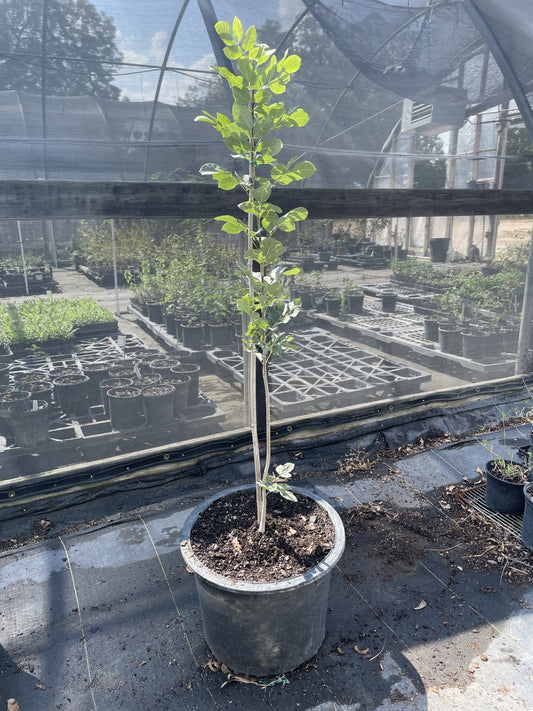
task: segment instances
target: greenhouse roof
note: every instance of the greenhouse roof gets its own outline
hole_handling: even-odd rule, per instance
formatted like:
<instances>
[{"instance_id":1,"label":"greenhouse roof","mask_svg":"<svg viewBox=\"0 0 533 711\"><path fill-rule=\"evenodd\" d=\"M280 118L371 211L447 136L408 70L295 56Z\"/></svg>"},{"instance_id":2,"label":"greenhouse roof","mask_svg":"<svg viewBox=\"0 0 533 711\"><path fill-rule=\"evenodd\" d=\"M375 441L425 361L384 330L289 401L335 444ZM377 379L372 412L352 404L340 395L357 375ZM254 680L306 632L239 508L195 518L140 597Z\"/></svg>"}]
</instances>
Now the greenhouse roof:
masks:
<instances>
[{"instance_id":1,"label":"greenhouse roof","mask_svg":"<svg viewBox=\"0 0 533 711\"><path fill-rule=\"evenodd\" d=\"M433 107L429 129L435 134L463 125L468 116L514 97L529 128L527 92L533 88L533 67L529 59L533 27L533 5L525 0L430 0L282 0L237 3L232 0L185 0L178 4L165 0L158 2L157 11L139 0L96 0L92 3L77 3L72 0L2 0L0 7L3 32L0 38L0 142L5 158L1 172L2 179L195 180L207 152L212 160L214 136L207 126L196 126L193 120L199 110L228 105L224 90L209 66L226 62L213 27L217 20L231 21L236 13L245 25L256 24L260 39L279 50L299 53L303 65L286 99L305 108L312 117L308 128L296 139L285 140L317 162L318 172L308 184L313 187L364 187L391 131L403 116L403 127L422 105Z\"/></svg>"}]
</instances>

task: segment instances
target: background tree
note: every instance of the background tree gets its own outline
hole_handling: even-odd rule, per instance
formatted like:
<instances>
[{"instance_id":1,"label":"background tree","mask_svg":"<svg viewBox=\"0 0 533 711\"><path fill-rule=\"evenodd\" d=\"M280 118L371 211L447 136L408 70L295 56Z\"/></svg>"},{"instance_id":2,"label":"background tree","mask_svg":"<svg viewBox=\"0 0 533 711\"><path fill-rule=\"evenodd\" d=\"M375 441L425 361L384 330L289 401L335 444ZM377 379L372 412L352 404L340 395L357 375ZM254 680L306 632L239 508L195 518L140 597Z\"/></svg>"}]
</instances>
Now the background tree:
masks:
<instances>
[{"instance_id":1,"label":"background tree","mask_svg":"<svg viewBox=\"0 0 533 711\"><path fill-rule=\"evenodd\" d=\"M521 189L533 186L533 144L525 127L510 127L508 131L507 140L507 149L506 151L508 156L517 156L517 158L506 161L504 175L503 188L508 189Z\"/></svg>"},{"instance_id":2,"label":"background tree","mask_svg":"<svg viewBox=\"0 0 533 711\"><path fill-rule=\"evenodd\" d=\"M441 189L445 187L446 175L446 161L442 158L431 158L429 159L417 160L414 167L413 187L421 189ZM417 154L430 155L441 155L444 151L444 146L441 138L437 136L431 136L417 135L415 141L415 151Z\"/></svg>"},{"instance_id":3,"label":"background tree","mask_svg":"<svg viewBox=\"0 0 533 711\"><path fill-rule=\"evenodd\" d=\"M0 0L0 90L14 90L40 93L42 86L42 69L41 64L43 29L43 18L46 13L46 90L48 95L71 96L88 95L117 100L120 95L120 89L112 84L114 69L112 64L105 64L122 59L115 44L116 30L111 19L86 0Z\"/></svg>"},{"instance_id":4,"label":"background tree","mask_svg":"<svg viewBox=\"0 0 533 711\"><path fill-rule=\"evenodd\" d=\"M297 27L284 46L297 53L302 58L302 67L297 79L292 82L287 92L287 101L294 105L306 105L311 121L300 133L297 145L332 149L331 154L309 151L305 156L317 165L317 175L304 183L310 187L323 186L364 187L375 162L375 156L363 157L349 154L354 151L379 152L399 115L400 109L385 111L389 107L398 103L401 99L359 75L350 83L357 70L328 37L314 18L310 14ZM192 85L179 100L179 104L228 111L228 100L222 82L213 77L206 81ZM276 47L284 35L278 23L268 20L258 30L258 38L272 47ZM350 86L334 110L332 110L348 83ZM288 143L292 140L288 132L280 137ZM294 148L287 146L287 154L294 154Z\"/></svg>"}]
</instances>

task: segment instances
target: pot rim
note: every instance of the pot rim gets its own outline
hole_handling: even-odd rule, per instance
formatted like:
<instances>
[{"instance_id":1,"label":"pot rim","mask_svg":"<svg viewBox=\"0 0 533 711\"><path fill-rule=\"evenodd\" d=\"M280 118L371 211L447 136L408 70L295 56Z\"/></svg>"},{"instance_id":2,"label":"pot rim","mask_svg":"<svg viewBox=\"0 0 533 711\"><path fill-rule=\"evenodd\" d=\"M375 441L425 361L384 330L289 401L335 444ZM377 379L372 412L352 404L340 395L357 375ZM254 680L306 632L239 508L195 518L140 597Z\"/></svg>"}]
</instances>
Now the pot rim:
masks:
<instances>
[{"instance_id":1,"label":"pot rim","mask_svg":"<svg viewBox=\"0 0 533 711\"><path fill-rule=\"evenodd\" d=\"M528 486L529 484L533 484L533 481L529 481L524 484L521 482L517 482L509 481L500 477L499 477L492 473L490 465L494 462L499 461L496 459L491 459L486 462L485 469L486 476L497 480L498 481L511 486L522 487ZM505 462L510 462L522 468L527 472L529 477L531 477L531 469L526 465L520 462L508 459L504 459Z\"/></svg>"},{"instance_id":2,"label":"pot rim","mask_svg":"<svg viewBox=\"0 0 533 711\"><path fill-rule=\"evenodd\" d=\"M244 491L255 489L255 484L248 484L229 488L217 493L205 500L189 514L182 528L180 550L187 565L192 571L214 587L239 593L254 593L261 594L274 593L316 583L321 578L328 574L341 558L345 547L345 533L341 518L336 510L323 498L304 487L290 487L294 492L312 499L322 507L328 514L335 530L335 540L332 548L322 561L317 565L301 574L294 577L274 582L250 582L232 579L215 572L210 569L201 562L193 551L190 542L190 534L197 517L215 501L224 497Z\"/></svg>"}]
</instances>

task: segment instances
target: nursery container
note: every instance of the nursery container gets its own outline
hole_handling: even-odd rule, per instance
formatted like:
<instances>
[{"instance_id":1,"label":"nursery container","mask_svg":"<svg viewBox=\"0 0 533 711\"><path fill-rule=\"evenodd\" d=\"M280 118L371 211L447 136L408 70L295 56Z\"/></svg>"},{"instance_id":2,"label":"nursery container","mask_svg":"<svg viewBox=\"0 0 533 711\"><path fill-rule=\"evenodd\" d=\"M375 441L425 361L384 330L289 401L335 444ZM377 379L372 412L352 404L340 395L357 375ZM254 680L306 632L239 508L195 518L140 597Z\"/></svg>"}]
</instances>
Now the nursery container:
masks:
<instances>
[{"instance_id":1,"label":"nursery container","mask_svg":"<svg viewBox=\"0 0 533 711\"><path fill-rule=\"evenodd\" d=\"M194 571L206 642L218 661L224 663L233 672L263 677L269 677L293 670L313 656L318 650L324 639L331 573L341 557L345 546L344 528L338 513L324 500L309 492L292 487L298 497L310 497L326 510L335 528L335 541L332 549L320 564L295 577L281 581L267 583L235 581L213 572L197 558L190 544L191 532L198 516L216 500L254 489L254 484L231 489L213 496L205 501L189 515L182 529L181 551L188 568Z\"/></svg>"},{"instance_id":2,"label":"nursery container","mask_svg":"<svg viewBox=\"0 0 533 711\"><path fill-rule=\"evenodd\" d=\"M12 429L16 444L22 447L32 447L47 442L49 438L48 431L48 402L41 399L31 399L27 399L14 403L9 408L9 416Z\"/></svg>"}]
</instances>

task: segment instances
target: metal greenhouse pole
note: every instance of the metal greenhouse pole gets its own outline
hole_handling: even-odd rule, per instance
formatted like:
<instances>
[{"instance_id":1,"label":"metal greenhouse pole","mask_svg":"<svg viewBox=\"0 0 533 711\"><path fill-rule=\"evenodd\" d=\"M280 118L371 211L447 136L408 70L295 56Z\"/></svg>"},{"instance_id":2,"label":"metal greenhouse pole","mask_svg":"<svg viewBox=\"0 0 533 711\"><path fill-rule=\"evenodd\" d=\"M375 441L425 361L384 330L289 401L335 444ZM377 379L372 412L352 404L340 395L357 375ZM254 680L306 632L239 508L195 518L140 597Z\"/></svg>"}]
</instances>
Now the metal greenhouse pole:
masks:
<instances>
[{"instance_id":1,"label":"metal greenhouse pole","mask_svg":"<svg viewBox=\"0 0 533 711\"><path fill-rule=\"evenodd\" d=\"M479 6L479 0L463 0L463 6L490 49L515 100L530 138L533 142L533 112L519 78L497 38ZM527 372L528 351L531 337L533 312L533 243L530 248L525 288L515 370L516 375Z\"/></svg>"},{"instance_id":2,"label":"metal greenhouse pole","mask_svg":"<svg viewBox=\"0 0 533 711\"><path fill-rule=\"evenodd\" d=\"M26 294L29 295L29 289L28 285L27 270L23 242L21 227L19 219L17 221L17 225L19 237L20 249L22 263Z\"/></svg>"},{"instance_id":3,"label":"metal greenhouse pole","mask_svg":"<svg viewBox=\"0 0 533 711\"><path fill-rule=\"evenodd\" d=\"M118 280L117 268L116 249L116 244L114 224L114 219L111 219L111 226L112 248L112 257L113 267L114 281L115 303L115 315L118 317L120 313L119 303Z\"/></svg>"}]
</instances>

